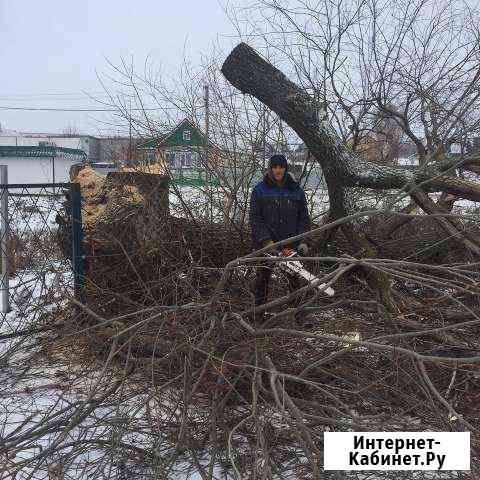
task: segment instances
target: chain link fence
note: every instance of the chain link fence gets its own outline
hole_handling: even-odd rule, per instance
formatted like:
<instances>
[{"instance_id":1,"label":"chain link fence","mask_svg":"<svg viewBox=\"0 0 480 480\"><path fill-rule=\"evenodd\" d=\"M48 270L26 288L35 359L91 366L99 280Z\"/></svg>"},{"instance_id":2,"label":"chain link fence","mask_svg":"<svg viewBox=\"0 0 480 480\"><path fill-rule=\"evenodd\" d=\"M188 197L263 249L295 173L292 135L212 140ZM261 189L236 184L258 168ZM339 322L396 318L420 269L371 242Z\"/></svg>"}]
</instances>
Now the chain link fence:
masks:
<instances>
[{"instance_id":1,"label":"chain link fence","mask_svg":"<svg viewBox=\"0 0 480 480\"><path fill-rule=\"evenodd\" d=\"M17 329L26 319L28 324L36 324L41 317L62 306L68 297L74 295L81 296L82 258L80 248L81 241L80 192L75 184L1 184L0 215L2 255L2 322L17 323ZM72 219L70 231L71 239L64 238L66 229L59 229L59 221L66 208ZM70 249L61 247L68 244L73 245Z\"/></svg>"}]
</instances>

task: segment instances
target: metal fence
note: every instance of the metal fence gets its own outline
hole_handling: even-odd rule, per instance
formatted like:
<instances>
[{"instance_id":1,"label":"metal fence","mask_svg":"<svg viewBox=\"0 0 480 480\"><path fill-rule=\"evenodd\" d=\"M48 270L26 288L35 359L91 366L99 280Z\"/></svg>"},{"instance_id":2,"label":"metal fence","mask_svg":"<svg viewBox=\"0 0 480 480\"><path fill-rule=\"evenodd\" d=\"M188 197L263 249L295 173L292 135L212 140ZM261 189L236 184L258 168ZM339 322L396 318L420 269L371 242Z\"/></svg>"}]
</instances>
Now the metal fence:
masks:
<instances>
[{"instance_id":1,"label":"metal fence","mask_svg":"<svg viewBox=\"0 0 480 480\"><path fill-rule=\"evenodd\" d=\"M68 297L74 295L81 300L83 288L83 260L82 249L81 194L78 184L65 183L47 184L8 184L6 167L0 167L0 192L1 300L2 321L12 322L18 324L23 319L29 324L38 320L44 315L64 305ZM72 220L66 225L58 222L66 216Z\"/></svg>"}]
</instances>

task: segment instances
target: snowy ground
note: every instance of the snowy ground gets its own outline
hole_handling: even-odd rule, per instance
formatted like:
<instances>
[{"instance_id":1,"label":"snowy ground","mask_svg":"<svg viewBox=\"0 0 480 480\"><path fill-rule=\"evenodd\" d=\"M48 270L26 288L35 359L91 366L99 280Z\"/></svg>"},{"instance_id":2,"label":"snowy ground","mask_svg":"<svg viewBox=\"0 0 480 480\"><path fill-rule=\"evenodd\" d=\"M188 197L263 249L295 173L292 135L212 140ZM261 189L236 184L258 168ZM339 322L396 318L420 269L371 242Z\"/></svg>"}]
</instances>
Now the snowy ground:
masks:
<instances>
[{"instance_id":1,"label":"snowy ground","mask_svg":"<svg viewBox=\"0 0 480 480\"><path fill-rule=\"evenodd\" d=\"M207 202L209 195L200 188L196 187L180 187L179 191L183 199L187 200L189 208L202 217L207 218L213 217L214 221L225 221L225 213L228 203L228 196L220 189L215 189L212 194L214 199L214 205L212 208ZM307 200L311 208L313 217L324 214L329 209L328 196L325 191L320 190L316 192L311 192L307 191ZM187 214L178 195L171 189L169 194L170 208L172 215L187 217ZM249 198L245 198L245 196L241 196L236 199L241 210L248 204ZM230 217L233 218L235 214L233 208L230 211Z\"/></svg>"},{"instance_id":2,"label":"snowy ground","mask_svg":"<svg viewBox=\"0 0 480 480\"><path fill-rule=\"evenodd\" d=\"M137 477L125 454L129 447L151 451L155 440L148 432L145 408L147 400L139 393L120 390L116 401L95 403L98 398L118 380L118 370L90 357L82 363L82 346L77 339L57 335L55 330L28 335L28 330L45 328L52 320L48 314L65 304L67 297L73 294L73 278L69 262L63 260L52 235L56 227L55 216L60 207L59 199L32 197L12 197L10 203L10 226L18 241L17 255L22 259L12 266L12 275L9 282L10 312L0 315L0 472L0 480L116 478L153 478L152 474ZM172 478L198 478L193 472L179 476L172 470Z\"/></svg>"},{"instance_id":3,"label":"snowy ground","mask_svg":"<svg viewBox=\"0 0 480 480\"><path fill-rule=\"evenodd\" d=\"M41 355L41 337L21 334L29 329L44 327L48 314L65 303L65 297L73 292L73 279L70 265L60 257L60 253L52 240L55 227L55 217L61 205L57 197L11 196L9 200L10 230L15 238L15 256L11 263L11 276L9 280L9 292L10 312L0 315L0 336L13 335L0 341L0 380L2 384L0 395L0 446L13 436L21 436L29 429L37 427L54 404L56 409L63 407L59 397L65 393L59 387L61 365L50 365ZM48 444L48 437L39 435L34 442L25 441L15 454L3 457L0 453L1 479L13 478L17 464ZM28 478L29 468L24 468L15 478Z\"/></svg>"},{"instance_id":4,"label":"snowy ground","mask_svg":"<svg viewBox=\"0 0 480 480\"><path fill-rule=\"evenodd\" d=\"M67 345L65 351L47 355L49 345L55 337L55 331L43 334L0 339L0 480L119 478L123 468L124 478L164 478L151 475L142 476L129 469L128 459L115 457L116 450L122 444L151 451L155 440L147 422L147 399L134 392L122 392L122 402L95 408L87 415L87 410L92 407L91 401L109 387L116 375L102 364L88 365L88 375L81 365L74 362L80 348L71 351L75 338ZM49 243L42 249L25 242L30 260L16 271L10 282L10 292L12 311L0 318L0 335L6 335L45 325L45 314L62 305L67 294L72 295L73 281L70 266L59 258L58 251ZM22 239L48 239L48 229L55 229L56 199L28 199L22 203L16 203L12 218L12 229ZM206 199L197 189L181 189L200 206ZM172 472L171 478L200 478L196 472ZM326 198L323 193L315 201L319 212L326 207ZM95 441L108 443L109 448L91 448ZM458 478L447 474L432 474L431 478ZM171 193L172 209L179 205L177 197ZM410 471L407 476L397 477L414 479L421 475ZM381 474L377 476L365 475L356 477L367 479L382 478ZM8 452L1 452L4 444L13 446ZM91 446L83 452L79 446L83 443ZM221 217L221 209L215 209L214 215ZM86 416L75 424L83 412ZM63 447L54 449L55 444Z\"/></svg>"},{"instance_id":5,"label":"snowy ground","mask_svg":"<svg viewBox=\"0 0 480 480\"><path fill-rule=\"evenodd\" d=\"M11 248L9 269L11 273L10 284L11 291L10 300L13 311L23 316L32 295L36 298L42 297L47 290L52 291L51 284L61 290L61 286L72 282L71 277L68 281L62 276L70 269L65 261L59 261L61 256L55 241L55 233L57 226L55 220L57 213L61 207L62 197L46 196L18 196L12 195L9 199L9 223Z\"/></svg>"},{"instance_id":6,"label":"snowy ground","mask_svg":"<svg viewBox=\"0 0 480 480\"><path fill-rule=\"evenodd\" d=\"M226 208L228 202L226 194L221 189L217 189L213 192L214 202L214 207L207 206L208 195L201 189L197 187L180 187L179 192L189 205L200 217L208 218L213 217L214 221L224 221ZM371 210L386 210L391 209L397 211L407 206L410 201L410 196L401 193L370 192L363 190L358 194L357 201L358 209ZM327 213L329 209L329 199L327 191L323 189L306 190L307 200L313 221ZM452 212L461 215L470 215L474 210L480 208L478 203L467 200L461 199L456 201ZM171 213L175 216L188 216L178 196L174 191L170 190L169 196ZM248 198L242 196L237 200L242 209L248 202ZM232 209L229 217L234 215ZM435 201L435 195L431 196Z\"/></svg>"}]
</instances>

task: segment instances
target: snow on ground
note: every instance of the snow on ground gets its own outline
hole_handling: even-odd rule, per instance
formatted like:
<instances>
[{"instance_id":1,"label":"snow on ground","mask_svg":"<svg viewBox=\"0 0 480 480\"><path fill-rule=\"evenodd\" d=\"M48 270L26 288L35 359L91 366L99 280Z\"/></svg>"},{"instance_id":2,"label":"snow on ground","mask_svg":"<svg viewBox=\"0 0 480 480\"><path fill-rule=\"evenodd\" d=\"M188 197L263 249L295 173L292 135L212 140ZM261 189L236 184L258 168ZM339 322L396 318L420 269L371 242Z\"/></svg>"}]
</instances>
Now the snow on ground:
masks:
<instances>
[{"instance_id":1,"label":"snow on ground","mask_svg":"<svg viewBox=\"0 0 480 480\"><path fill-rule=\"evenodd\" d=\"M13 197L9 198L9 245L9 269L12 275L9 282L10 288L10 301L12 312L0 321L7 324L14 314L18 321L32 315L36 310L36 319L42 312L38 302L54 304L66 294L73 291L73 279L69 263L63 259L55 240L57 226L55 220L58 211L61 207L60 199L55 197Z\"/></svg>"},{"instance_id":2,"label":"snow on ground","mask_svg":"<svg viewBox=\"0 0 480 480\"><path fill-rule=\"evenodd\" d=\"M10 203L10 229L18 238L23 259L14 269L9 283L11 311L0 317L0 350L0 480L112 478L123 468L129 469L129 458L115 458L116 442L150 450L155 441L154 437L139 432L148 431L145 408L146 400L134 392L121 391L121 401L103 404L93 408L77 425L69 425L90 407L92 398L97 398L118 379L117 369L106 367L101 361L89 358L88 365L76 360L82 351L75 338L64 344L54 331L31 335L22 335L22 331L46 326L49 312L65 305L67 295L73 294L73 277L70 264L63 259L53 239L56 212L59 208L58 199L33 197L12 197ZM196 474L179 476L172 472L172 478L198 478ZM6 454L2 452L2 445L9 446ZM97 449L95 441L106 443ZM85 446L79 451L78 443ZM56 444L61 447L50 450ZM63 464L61 475L58 469ZM154 478L150 475L141 478Z\"/></svg>"},{"instance_id":3,"label":"snow on ground","mask_svg":"<svg viewBox=\"0 0 480 480\"><path fill-rule=\"evenodd\" d=\"M214 207L207 206L208 193L198 187L179 187L179 192L189 207L194 209L195 213L205 218L213 217L214 221L224 221L226 208L228 201L227 194L220 188L213 190ZM369 210L391 210L398 211L408 205L411 198L403 192L379 192L360 190L356 196L357 205L360 209ZM306 189L306 196L313 219L323 215L329 210L329 196L325 188ZM479 203L468 200L460 199L455 202L453 212L462 215L471 215L480 207ZM189 217L184 209L181 201L176 193L171 189L169 195L171 213L175 216ZM250 200L241 195L236 198L239 205L243 207ZM439 196L432 194L433 200L437 200Z\"/></svg>"},{"instance_id":4,"label":"snow on ground","mask_svg":"<svg viewBox=\"0 0 480 480\"><path fill-rule=\"evenodd\" d=\"M101 478L111 467L115 473L122 465L122 459L115 459L103 449L91 449L69 457L75 443L95 439L109 442L113 448L121 442L140 448L151 449L155 439L146 433L149 427L146 421L145 398L125 391L122 403L94 409L83 421L69 431L63 440L60 436L65 425L72 421L72 415L88 408L89 394L93 392L97 383L103 388L96 391L95 396L109 386L114 377L111 371L106 370L104 379L100 378L102 365L91 366L88 375L83 374L81 365L72 364L76 351L66 351L64 357L45 358L42 354L42 343L28 336L0 340L0 449L3 442L11 442L14 437L19 440L16 450L7 457L0 455L0 480L44 479L55 478L52 473L59 463L66 462L63 478ZM34 256L32 261L18 270L10 280L12 311L0 318L0 336L44 324L41 316L65 302L65 295L73 292L73 280L70 266L59 258L54 249L46 248L46 254ZM12 214L12 228L22 239L55 227L56 207L52 199L38 199L34 201L29 198ZM40 458L56 440L62 445L73 444L58 452L46 455L38 470L32 463L32 458ZM196 188L185 188L181 191L198 204L205 202L205 196ZM326 197L324 193L315 198L320 212L325 207ZM175 478L200 478L194 471L189 475L178 472ZM178 198L170 192L172 210L179 205ZM432 478L454 478L447 475L432 473ZM134 420L135 432L125 425ZM219 217L222 211L216 208L213 215ZM97 471L92 470L94 462L100 465ZM416 473L410 472L409 478L416 479ZM60 419L62 425L53 428ZM366 475L364 480L376 478ZM284 425L278 418L279 428ZM220 198L221 192L215 194ZM186 467L180 464L179 469Z\"/></svg>"},{"instance_id":5,"label":"snow on ground","mask_svg":"<svg viewBox=\"0 0 480 480\"><path fill-rule=\"evenodd\" d=\"M203 189L198 187L179 187L178 191L189 207L202 217L207 218L213 217L214 221L224 221L226 208L229 202L228 195L220 188L214 189L210 194ZM329 208L329 201L327 192L322 189L314 191L307 191L306 194L309 205L312 209L312 216L324 214ZM189 217L183 206L179 196L173 189L170 189L169 195L170 211L174 216L181 217ZM237 195L236 200L241 209L248 203L250 191L247 198L243 195ZM213 207L206 203L210 195L214 196Z\"/></svg>"},{"instance_id":6,"label":"snow on ground","mask_svg":"<svg viewBox=\"0 0 480 480\"><path fill-rule=\"evenodd\" d=\"M20 335L0 340L0 380L2 387L0 394L0 448L3 441L8 441L8 435L20 435L30 429L41 424L42 417L52 408L59 410L74 400L71 394L63 398L65 393L60 387L59 376L62 369L62 365L50 365L40 357L40 345L37 337L20 333L25 330L43 326L46 314L65 304L66 295L71 295L73 291L73 278L70 265L61 256L51 237L57 211L61 206L58 198L48 197L22 197L12 196L9 200L10 230L16 238L15 250L16 260L12 261L11 270L13 274L9 280L9 288L10 312L0 315L0 335L20 334ZM25 444L25 448L21 449L14 458L2 459L1 479L8 479L11 470L13 478L16 463L22 461L22 457L33 456L38 449L43 448L48 444L48 436L39 436L32 445ZM14 477L19 479L28 477L28 469ZM22 262L15 262L22 255Z\"/></svg>"}]
</instances>

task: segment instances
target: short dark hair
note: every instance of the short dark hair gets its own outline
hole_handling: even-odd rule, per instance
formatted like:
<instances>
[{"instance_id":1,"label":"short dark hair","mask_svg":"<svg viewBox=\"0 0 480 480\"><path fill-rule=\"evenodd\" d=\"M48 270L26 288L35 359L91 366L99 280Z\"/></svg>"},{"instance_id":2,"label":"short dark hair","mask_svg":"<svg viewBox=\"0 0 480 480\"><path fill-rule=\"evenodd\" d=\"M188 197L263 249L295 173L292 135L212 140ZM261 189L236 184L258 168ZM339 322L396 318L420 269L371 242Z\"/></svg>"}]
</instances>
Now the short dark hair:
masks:
<instances>
[{"instance_id":1,"label":"short dark hair","mask_svg":"<svg viewBox=\"0 0 480 480\"><path fill-rule=\"evenodd\" d=\"M280 154L277 154L272 156L269 160L269 167L271 168L274 166L279 166L283 167L287 169L288 165L287 160L285 156Z\"/></svg>"}]
</instances>

